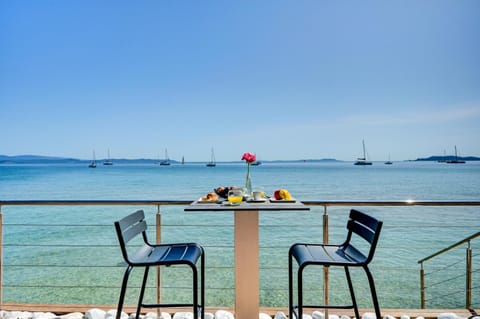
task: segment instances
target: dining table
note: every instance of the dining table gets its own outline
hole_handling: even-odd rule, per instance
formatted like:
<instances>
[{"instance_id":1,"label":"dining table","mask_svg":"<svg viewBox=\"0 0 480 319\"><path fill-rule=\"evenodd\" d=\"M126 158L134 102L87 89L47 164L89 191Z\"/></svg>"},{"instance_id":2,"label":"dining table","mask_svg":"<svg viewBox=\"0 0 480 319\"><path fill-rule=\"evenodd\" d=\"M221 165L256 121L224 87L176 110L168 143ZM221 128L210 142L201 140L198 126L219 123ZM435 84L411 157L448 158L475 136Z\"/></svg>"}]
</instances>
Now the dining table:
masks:
<instances>
[{"instance_id":1,"label":"dining table","mask_svg":"<svg viewBox=\"0 0 480 319\"><path fill-rule=\"evenodd\" d=\"M227 200L204 201L200 198L183 209L187 212L233 212L234 216L234 255L235 301L235 319L247 319L258 318L259 314L259 293L260 289L259 284L259 212L264 211L307 211L311 209L300 201L295 199L289 200L276 200L272 198L266 198L259 200L245 200L237 205L232 205Z\"/></svg>"}]
</instances>

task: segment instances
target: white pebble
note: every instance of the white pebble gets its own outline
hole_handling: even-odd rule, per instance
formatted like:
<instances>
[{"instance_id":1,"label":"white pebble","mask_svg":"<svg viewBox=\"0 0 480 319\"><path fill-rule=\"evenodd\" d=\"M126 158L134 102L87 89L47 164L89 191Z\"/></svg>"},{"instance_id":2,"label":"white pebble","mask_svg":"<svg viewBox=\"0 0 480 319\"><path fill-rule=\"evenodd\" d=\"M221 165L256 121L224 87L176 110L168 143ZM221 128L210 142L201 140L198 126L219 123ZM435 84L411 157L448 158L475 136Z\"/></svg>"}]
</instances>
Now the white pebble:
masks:
<instances>
[{"instance_id":1,"label":"white pebble","mask_svg":"<svg viewBox=\"0 0 480 319\"><path fill-rule=\"evenodd\" d=\"M214 319L214 315L215 314L206 312L204 317L206 318L204 319Z\"/></svg>"},{"instance_id":2,"label":"white pebble","mask_svg":"<svg viewBox=\"0 0 480 319\"><path fill-rule=\"evenodd\" d=\"M274 319L287 319L287 317L285 313L281 312L277 312L275 316L274 315Z\"/></svg>"},{"instance_id":3,"label":"white pebble","mask_svg":"<svg viewBox=\"0 0 480 319\"><path fill-rule=\"evenodd\" d=\"M85 314L85 319L105 319L106 312L102 310L97 308L95 308L88 310Z\"/></svg>"},{"instance_id":4,"label":"white pebble","mask_svg":"<svg viewBox=\"0 0 480 319\"><path fill-rule=\"evenodd\" d=\"M401 315L400 319L411 319L409 315L404 314L402 315Z\"/></svg>"},{"instance_id":5,"label":"white pebble","mask_svg":"<svg viewBox=\"0 0 480 319\"><path fill-rule=\"evenodd\" d=\"M339 318L342 319L352 319L350 317L346 315L343 315Z\"/></svg>"},{"instance_id":6,"label":"white pebble","mask_svg":"<svg viewBox=\"0 0 480 319\"><path fill-rule=\"evenodd\" d=\"M263 313L260 313L259 315L259 319L271 319L271 316L267 314Z\"/></svg>"},{"instance_id":7,"label":"white pebble","mask_svg":"<svg viewBox=\"0 0 480 319\"><path fill-rule=\"evenodd\" d=\"M395 319L395 317L390 315L386 315L385 314L384 319Z\"/></svg>"},{"instance_id":8,"label":"white pebble","mask_svg":"<svg viewBox=\"0 0 480 319\"><path fill-rule=\"evenodd\" d=\"M375 313L369 312L367 312L363 314L362 319L376 319L376 317Z\"/></svg>"},{"instance_id":9,"label":"white pebble","mask_svg":"<svg viewBox=\"0 0 480 319\"><path fill-rule=\"evenodd\" d=\"M58 317L54 314L50 312L34 312L32 316L33 319L48 319L55 318Z\"/></svg>"},{"instance_id":10,"label":"white pebble","mask_svg":"<svg viewBox=\"0 0 480 319\"><path fill-rule=\"evenodd\" d=\"M437 318L440 319L455 319L459 318L456 314L452 313L440 313Z\"/></svg>"},{"instance_id":11,"label":"white pebble","mask_svg":"<svg viewBox=\"0 0 480 319\"><path fill-rule=\"evenodd\" d=\"M318 311L314 311L312 314L312 318L315 319L325 319L325 314L322 312Z\"/></svg>"},{"instance_id":12,"label":"white pebble","mask_svg":"<svg viewBox=\"0 0 480 319\"><path fill-rule=\"evenodd\" d=\"M5 313L3 318L8 319L31 319L32 317L32 313L30 312L12 311L8 312L9 311L5 312Z\"/></svg>"},{"instance_id":13,"label":"white pebble","mask_svg":"<svg viewBox=\"0 0 480 319\"><path fill-rule=\"evenodd\" d=\"M84 317L85 316L81 313L79 312L75 312L73 313L69 313L61 316L58 318L65 319L83 319Z\"/></svg>"},{"instance_id":14,"label":"white pebble","mask_svg":"<svg viewBox=\"0 0 480 319\"><path fill-rule=\"evenodd\" d=\"M193 313L191 312L178 312L174 314L173 319L193 319Z\"/></svg>"},{"instance_id":15,"label":"white pebble","mask_svg":"<svg viewBox=\"0 0 480 319\"><path fill-rule=\"evenodd\" d=\"M234 319L234 318L233 314L227 311L223 310L218 310L215 314L215 319Z\"/></svg>"}]
</instances>

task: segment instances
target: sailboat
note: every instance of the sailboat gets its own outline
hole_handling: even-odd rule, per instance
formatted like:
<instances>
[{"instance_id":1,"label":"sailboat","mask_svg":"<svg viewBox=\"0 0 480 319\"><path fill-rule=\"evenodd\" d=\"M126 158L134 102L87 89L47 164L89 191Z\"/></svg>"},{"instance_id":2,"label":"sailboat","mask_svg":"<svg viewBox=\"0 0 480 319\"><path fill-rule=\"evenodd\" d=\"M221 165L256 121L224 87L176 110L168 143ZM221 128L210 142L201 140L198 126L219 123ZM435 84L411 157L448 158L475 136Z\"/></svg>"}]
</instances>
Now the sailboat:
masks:
<instances>
[{"instance_id":1,"label":"sailboat","mask_svg":"<svg viewBox=\"0 0 480 319\"><path fill-rule=\"evenodd\" d=\"M364 166L367 165L372 165L372 162L366 160L366 156L365 145L364 140L362 140L363 150L363 157L359 158L357 158L357 161L353 164L356 165Z\"/></svg>"},{"instance_id":2,"label":"sailboat","mask_svg":"<svg viewBox=\"0 0 480 319\"><path fill-rule=\"evenodd\" d=\"M451 164L464 164L465 162L466 161L460 160L458 159L457 152L457 148L455 144L455 158L452 160L447 160L446 163Z\"/></svg>"},{"instance_id":3,"label":"sailboat","mask_svg":"<svg viewBox=\"0 0 480 319\"><path fill-rule=\"evenodd\" d=\"M390 154L388 157L388 162L387 160L384 164L386 165L390 165L394 163L390 160Z\"/></svg>"},{"instance_id":4,"label":"sailboat","mask_svg":"<svg viewBox=\"0 0 480 319\"><path fill-rule=\"evenodd\" d=\"M110 158L110 153L108 148L108 155L107 159L103 162L103 165L113 165L113 163L111 159Z\"/></svg>"},{"instance_id":5,"label":"sailboat","mask_svg":"<svg viewBox=\"0 0 480 319\"><path fill-rule=\"evenodd\" d=\"M90 168L96 168L97 165L96 164L95 152L93 149L93 157L92 162L87 166Z\"/></svg>"},{"instance_id":6,"label":"sailboat","mask_svg":"<svg viewBox=\"0 0 480 319\"><path fill-rule=\"evenodd\" d=\"M160 162L160 165L165 166L171 165L170 164L170 158L169 160L167 149L165 149L165 159Z\"/></svg>"},{"instance_id":7,"label":"sailboat","mask_svg":"<svg viewBox=\"0 0 480 319\"><path fill-rule=\"evenodd\" d=\"M208 167L215 167L216 165L214 150L212 147L211 152L211 158L210 162L209 162L205 165Z\"/></svg>"}]
</instances>

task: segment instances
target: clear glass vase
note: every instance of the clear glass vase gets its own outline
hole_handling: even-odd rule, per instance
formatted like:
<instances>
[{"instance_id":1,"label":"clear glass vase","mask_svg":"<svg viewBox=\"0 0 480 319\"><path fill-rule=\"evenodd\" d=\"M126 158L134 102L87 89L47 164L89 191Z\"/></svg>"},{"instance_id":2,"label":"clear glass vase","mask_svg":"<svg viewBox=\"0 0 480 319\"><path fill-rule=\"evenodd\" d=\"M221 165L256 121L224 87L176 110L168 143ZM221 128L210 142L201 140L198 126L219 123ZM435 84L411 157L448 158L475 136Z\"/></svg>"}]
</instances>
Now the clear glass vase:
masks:
<instances>
[{"instance_id":1,"label":"clear glass vase","mask_svg":"<svg viewBox=\"0 0 480 319\"><path fill-rule=\"evenodd\" d=\"M247 163L247 171L245 183L245 186L247 194L245 195L251 196L252 190L251 180L250 173L250 163Z\"/></svg>"}]
</instances>

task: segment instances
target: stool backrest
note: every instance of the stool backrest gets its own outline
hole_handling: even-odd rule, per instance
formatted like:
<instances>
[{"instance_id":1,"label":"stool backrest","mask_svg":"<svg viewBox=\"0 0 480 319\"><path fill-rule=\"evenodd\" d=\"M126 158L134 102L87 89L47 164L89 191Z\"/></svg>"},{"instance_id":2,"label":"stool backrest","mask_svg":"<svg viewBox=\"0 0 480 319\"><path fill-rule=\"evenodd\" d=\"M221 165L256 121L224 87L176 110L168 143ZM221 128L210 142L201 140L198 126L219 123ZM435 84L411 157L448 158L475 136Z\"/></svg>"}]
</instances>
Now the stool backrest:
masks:
<instances>
[{"instance_id":1,"label":"stool backrest","mask_svg":"<svg viewBox=\"0 0 480 319\"><path fill-rule=\"evenodd\" d=\"M343 252L363 264L367 264L372 260L378 241L383 222L376 219L362 212L352 209L349 216L349 220L347 224L348 233L347 238L343 245ZM351 244L354 234L365 240L369 245L368 252L366 256L358 249Z\"/></svg>"},{"instance_id":2,"label":"stool backrest","mask_svg":"<svg viewBox=\"0 0 480 319\"><path fill-rule=\"evenodd\" d=\"M130 263L127 247L128 242L136 237L142 233L143 239L145 244L149 244L148 243L146 232L147 226L145 219L144 210L139 210L129 215L114 223L119 242L121 249L123 257L126 262Z\"/></svg>"}]
</instances>

